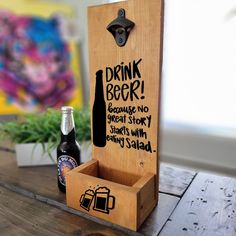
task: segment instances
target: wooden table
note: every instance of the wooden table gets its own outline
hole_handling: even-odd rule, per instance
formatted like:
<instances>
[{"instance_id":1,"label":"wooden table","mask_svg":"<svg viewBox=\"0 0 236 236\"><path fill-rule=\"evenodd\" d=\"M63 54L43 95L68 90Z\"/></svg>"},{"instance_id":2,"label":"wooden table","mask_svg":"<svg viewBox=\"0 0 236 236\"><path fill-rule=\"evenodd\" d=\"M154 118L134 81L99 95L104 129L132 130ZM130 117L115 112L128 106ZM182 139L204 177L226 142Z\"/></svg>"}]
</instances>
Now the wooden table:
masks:
<instances>
[{"instance_id":1,"label":"wooden table","mask_svg":"<svg viewBox=\"0 0 236 236\"><path fill-rule=\"evenodd\" d=\"M231 236L236 235L236 179L202 173L196 173L191 171L175 168L161 163L160 172L160 177L159 202L158 206L152 213L137 232L131 231L118 226L98 219L78 211L68 208L65 201L65 194L58 192L56 177L56 166L44 167L20 168L16 167L15 154L8 149L4 151L0 151L0 235L71 235L94 236L146 235L150 236L154 235L167 236L202 235L224 235Z\"/></svg>"}]
</instances>

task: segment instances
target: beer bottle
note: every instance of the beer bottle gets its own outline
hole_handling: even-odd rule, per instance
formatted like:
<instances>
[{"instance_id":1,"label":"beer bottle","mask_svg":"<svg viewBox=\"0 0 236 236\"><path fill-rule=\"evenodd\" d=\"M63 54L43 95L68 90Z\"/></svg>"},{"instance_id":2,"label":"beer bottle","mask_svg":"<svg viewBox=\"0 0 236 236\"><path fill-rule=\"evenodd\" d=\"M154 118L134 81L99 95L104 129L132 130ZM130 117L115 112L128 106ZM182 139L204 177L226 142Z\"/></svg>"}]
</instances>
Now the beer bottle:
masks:
<instances>
[{"instance_id":1,"label":"beer bottle","mask_svg":"<svg viewBox=\"0 0 236 236\"><path fill-rule=\"evenodd\" d=\"M80 165L80 147L76 140L75 132L75 128L73 114L73 107L63 106L61 109L62 113L61 128L61 141L57 148L57 156L58 184L58 188L63 192L67 191L66 190L66 184L65 177L66 173L79 165Z\"/></svg>"},{"instance_id":2,"label":"beer bottle","mask_svg":"<svg viewBox=\"0 0 236 236\"><path fill-rule=\"evenodd\" d=\"M106 106L104 96L102 76L103 76L103 71L99 69L96 73L96 80L95 93L95 97L93 107L92 121L93 137L93 144L98 147L104 147L106 144Z\"/></svg>"}]
</instances>

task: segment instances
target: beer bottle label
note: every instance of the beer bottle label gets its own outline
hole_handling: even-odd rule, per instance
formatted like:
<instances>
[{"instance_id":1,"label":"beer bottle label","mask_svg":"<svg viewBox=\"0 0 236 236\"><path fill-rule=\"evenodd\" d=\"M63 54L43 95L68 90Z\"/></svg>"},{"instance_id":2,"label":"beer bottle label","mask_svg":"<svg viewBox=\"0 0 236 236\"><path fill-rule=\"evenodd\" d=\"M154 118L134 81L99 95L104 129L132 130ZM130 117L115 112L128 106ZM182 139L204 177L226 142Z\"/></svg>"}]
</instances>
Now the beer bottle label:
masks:
<instances>
[{"instance_id":1,"label":"beer bottle label","mask_svg":"<svg viewBox=\"0 0 236 236\"><path fill-rule=\"evenodd\" d=\"M65 186L66 184L66 182L65 177L67 172L78 166L77 162L76 161L73 157L67 155L63 155L58 158L58 178L61 184Z\"/></svg>"}]
</instances>

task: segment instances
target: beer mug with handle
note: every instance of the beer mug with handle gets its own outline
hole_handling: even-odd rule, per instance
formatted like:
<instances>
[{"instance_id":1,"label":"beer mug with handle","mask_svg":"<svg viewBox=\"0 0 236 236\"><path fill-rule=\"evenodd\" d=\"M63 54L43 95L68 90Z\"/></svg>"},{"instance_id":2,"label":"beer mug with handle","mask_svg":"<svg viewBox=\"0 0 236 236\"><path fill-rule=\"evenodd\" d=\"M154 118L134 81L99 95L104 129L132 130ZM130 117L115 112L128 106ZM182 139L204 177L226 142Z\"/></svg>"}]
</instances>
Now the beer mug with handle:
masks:
<instances>
[{"instance_id":1,"label":"beer mug with handle","mask_svg":"<svg viewBox=\"0 0 236 236\"><path fill-rule=\"evenodd\" d=\"M85 194L82 194L80 200L80 206L86 210L89 211L94 197L94 191L89 189L90 190L85 191Z\"/></svg>"},{"instance_id":2,"label":"beer mug with handle","mask_svg":"<svg viewBox=\"0 0 236 236\"><path fill-rule=\"evenodd\" d=\"M100 187L95 191L94 200L94 205L93 209L96 211L99 211L104 213L109 214L109 210L114 209L115 205L115 197L110 195L110 190L108 188L104 187Z\"/></svg>"}]
</instances>

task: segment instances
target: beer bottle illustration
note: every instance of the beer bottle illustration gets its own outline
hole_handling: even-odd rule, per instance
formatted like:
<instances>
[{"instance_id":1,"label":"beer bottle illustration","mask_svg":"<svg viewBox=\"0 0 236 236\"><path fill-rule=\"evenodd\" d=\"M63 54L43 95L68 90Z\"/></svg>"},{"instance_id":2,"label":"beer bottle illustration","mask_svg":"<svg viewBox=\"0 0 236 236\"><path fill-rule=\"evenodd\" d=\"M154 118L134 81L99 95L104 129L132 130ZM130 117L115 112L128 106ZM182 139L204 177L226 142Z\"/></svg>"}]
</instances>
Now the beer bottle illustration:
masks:
<instances>
[{"instance_id":1,"label":"beer bottle illustration","mask_svg":"<svg viewBox=\"0 0 236 236\"><path fill-rule=\"evenodd\" d=\"M96 73L96 81L95 92L95 96L92 113L92 121L93 129L92 127L93 133L93 144L98 147L105 147L106 143L106 106L104 97L103 84L103 71L99 69Z\"/></svg>"}]
</instances>

